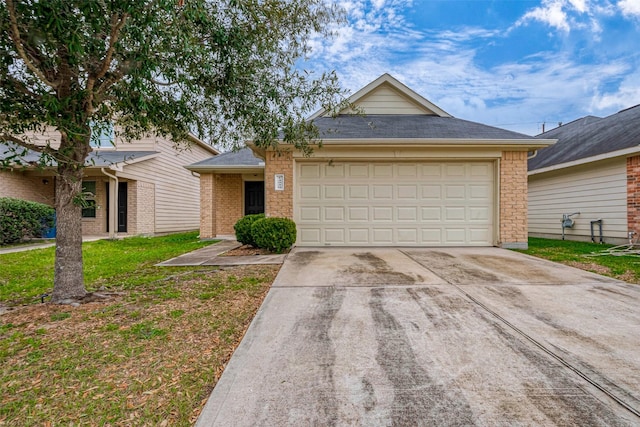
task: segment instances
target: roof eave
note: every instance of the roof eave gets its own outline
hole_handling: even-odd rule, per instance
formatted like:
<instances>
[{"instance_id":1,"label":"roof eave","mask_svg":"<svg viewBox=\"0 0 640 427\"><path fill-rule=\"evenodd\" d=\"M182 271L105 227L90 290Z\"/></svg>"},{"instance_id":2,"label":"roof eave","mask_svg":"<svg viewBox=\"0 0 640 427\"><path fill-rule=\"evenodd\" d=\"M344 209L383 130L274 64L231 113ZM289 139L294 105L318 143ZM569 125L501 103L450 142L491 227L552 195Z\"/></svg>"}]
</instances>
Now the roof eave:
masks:
<instances>
[{"instance_id":1,"label":"roof eave","mask_svg":"<svg viewBox=\"0 0 640 427\"><path fill-rule=\"evenodd\" d=\"M265 165L199 165L201 166L193 165L183 166L192 172L203 173L260 173L264 172Z\"/></svg>"},{"instance_id":2,"label":"roof eave","mask_svg":"<svg viewBox=\"0 0 640 427\"><path fill-rule=\"evenodd\" d=\"M567 168L615 158L620 157L625 157L634 154L640 153L640 145L620 150L618 150L594 156L587 157L568 162L561 163L528 171L528 176L541 174Z\"/></svg>"},{"instance_id":3,"label":"roof eave","mask_svg":"<svg viewBox=\"0 0 640 427\"><path fill-rule=\"evenodd\" d=\"M490 147L527 149L531 150L544 148L553 144L558 140L528 139L489 139L457 138L453 139L445 138L383 138L379 139L363 138L354 138L352 139L325 139L320 141L323 146L333 145L338 146L358 146L401 147L405 146L410 147L420 146L431 147L458 147L462 148L467 147ZM291 145L280 141L280 145L287 146Z\"/></svg>"}]
</instances>

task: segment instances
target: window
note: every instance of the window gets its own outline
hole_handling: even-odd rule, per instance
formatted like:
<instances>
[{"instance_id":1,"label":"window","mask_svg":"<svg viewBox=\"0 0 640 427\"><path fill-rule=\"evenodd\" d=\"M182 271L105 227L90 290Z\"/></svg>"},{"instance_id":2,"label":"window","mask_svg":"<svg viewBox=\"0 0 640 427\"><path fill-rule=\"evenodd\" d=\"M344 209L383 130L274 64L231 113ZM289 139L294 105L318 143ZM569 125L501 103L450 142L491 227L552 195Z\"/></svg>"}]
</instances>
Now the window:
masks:
<instances>
[{"instance_id":1,"label":"window","mask_svg":"<svg viewBox=\"0 0 640 427\"><path fill-rule=\"evenodd\" d=\"M96 218L96 181L82 181L83 188L84 202L82 206L82 218Z\"/></svg>"},{"instance_id":2,"label":"window","mask_svg":"<svg viewBox=\"0 0 640 427\"><path fill-rule=\"evenodd\" d=\"M92 132L90 142L91 147L97 148L114 147L114 127L112 122L100 123L96 122L92 122L91 125Z\"/></svg>"}]
</instances>

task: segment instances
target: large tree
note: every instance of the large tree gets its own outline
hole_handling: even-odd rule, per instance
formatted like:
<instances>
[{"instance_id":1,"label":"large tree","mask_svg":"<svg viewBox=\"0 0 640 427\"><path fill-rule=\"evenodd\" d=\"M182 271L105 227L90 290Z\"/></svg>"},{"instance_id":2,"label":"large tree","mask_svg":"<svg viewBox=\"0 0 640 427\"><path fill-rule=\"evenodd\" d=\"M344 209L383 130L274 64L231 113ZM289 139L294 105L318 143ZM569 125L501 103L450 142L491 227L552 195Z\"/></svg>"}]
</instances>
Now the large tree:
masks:
<instances>
[{"instance_id":1,"label":"large tree","mask_svg":"<svg viewBox=\"0 0 640 427\"><path fill-rule=\"evenodd\" d=\"M186 141L190 132L217 144L237 145L250 137L259 147L274 145L279 136L305 150L315 135L313 127L304 120L313 107L334 107L340 93L334 74L315 75L302 70L297 61L305 58L312 38L322 35L341 14L322 0L0 0L0 140L41 153L43 162L55 165L57 175L56 184L57 240L53 302L77 300L87 296L82 275L81 224L82 180L86 158L91 151L91 133L115 120L123 136L130 140L149 132L170 136L177 142ZM38 144L24 136L52 128L59 132L59 144Z\"/></svg>"}]
</instances>

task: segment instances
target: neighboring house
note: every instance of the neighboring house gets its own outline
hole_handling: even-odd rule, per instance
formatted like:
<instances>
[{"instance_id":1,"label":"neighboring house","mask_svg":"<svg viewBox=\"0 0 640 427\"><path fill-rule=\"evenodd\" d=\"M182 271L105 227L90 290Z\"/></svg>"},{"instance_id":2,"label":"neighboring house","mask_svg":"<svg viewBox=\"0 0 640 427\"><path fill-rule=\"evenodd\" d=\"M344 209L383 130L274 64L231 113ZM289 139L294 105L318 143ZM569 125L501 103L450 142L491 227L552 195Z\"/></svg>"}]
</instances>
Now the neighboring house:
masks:
<instances>
[{"instance_id":1,"label":"neighboring house","mask_svg":"<svg viewBox=\"0 0 640 427\"><path fill-rule=\"evenodd\" d=\"M94 152L90 153L84 172L83 189L89 194L87 207L82 210L82 235L101 236L130 235L150 235L161 233L193 230L199 228L199 178L182 167L219 153L214 148L192 137L188 147L178 147L171 141L159 136L150 136L130 142L121 141L112 131L102 134L92 142ZM22 164L0 172L0 197L13 197L40 202L53 206L55 202L55 167L38 168L39 154L32 151L22 158ZM30 135L36 143L43 144L48 142L55 147L59 142L59 135L53 131L44 134ZM0 158L10 155L8 145L0 143Z\"/></svg>"},{"instance_id":2,"label":"neighboring house","mask_svg":"<svg viewBox=\"0 0 640 427\"><path fill-rule=\"evenodd\" d=\"M573 227L564 229L566 239L591 240L591 222L600 219L605 243L620 244L628 242L629 233L640 233L640 104L604 118L587 116L539 135L541 139L558 139L555 145L539 150L536 156L529 160L529 232L531 236L558 238L562 235L562 215L572 214ZM595 240L600 241L599 224L594 222Z\"/></svg>"},{"instance_id":3,"label":"neighboring house","mask_svg":"<svg viewBox=\"0 0 640 427\"><path fill-rule=\"evenodd\" d=\"M247 149L187 166L201 175L201 238L211 238L233 234L233 224L246 213L261 211L260 201L264 199L264 211L267 216L292 218L298 226L297 246L494 246L527 248L526 165L528 151L549 145L552 141L538 140L522 134L454 118L386 73L349 98L365 114L355 114L346 109L334 119L323 110L309 118L320 128L322 144L310 158L282 143L278 152L251 147L257 158Z\"/></svg>"}]
</instances>

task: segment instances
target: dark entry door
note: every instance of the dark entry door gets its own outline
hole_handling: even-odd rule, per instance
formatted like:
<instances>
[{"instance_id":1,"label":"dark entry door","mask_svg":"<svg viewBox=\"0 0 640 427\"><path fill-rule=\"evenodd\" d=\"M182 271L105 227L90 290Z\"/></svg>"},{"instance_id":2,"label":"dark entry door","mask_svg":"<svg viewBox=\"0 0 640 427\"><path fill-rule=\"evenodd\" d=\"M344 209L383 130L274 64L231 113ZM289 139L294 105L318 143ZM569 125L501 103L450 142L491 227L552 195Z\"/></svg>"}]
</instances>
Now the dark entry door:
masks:
<instances>
[{"instance_id":1,"label":"dark entry door","mask_svg":"<svg viewBox=\"0 0 640 427\"><path fill-rule=\"evenodd\" d=\"M120 182L118 185L118 193L117 216L117 220L118 224L117 229L118 232L127 232L127 192L128 188L127 186L127 182Z\"/></svg>"},{"instance_id":2,"label":"dark entry door","mask_svg":"<svg viewBox=\"0 0 640 427\"><path fill-rule=\"evenodd\" d=\"M264 181L257 182L249 181L245 181L245 215L254 214L264 213Z\"/></svg>"},{"instance_id":3,"label":"dark entry door","mask_svg":"<svg viewBox=\"0 0 640 427\"><path fill-rule=\"evenodd\" d=\"M117 215L117 232L127 232L127 190L128 192L127 182L118 182L118 192ZM109 184L107 181L106 186L107 204L106 209L106 222L107 232L109 232L109 225L110 199Z\"/></svg>"}]
</instances>

